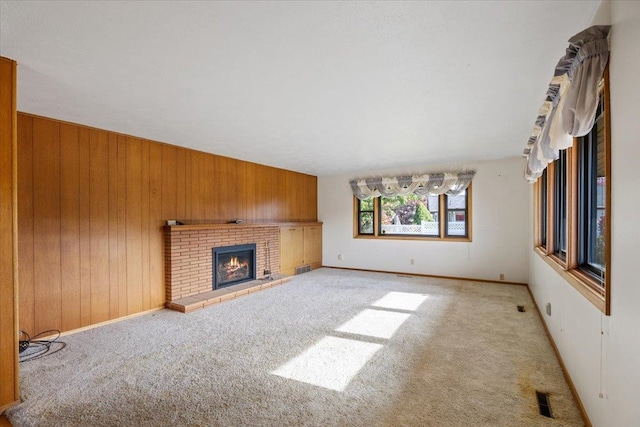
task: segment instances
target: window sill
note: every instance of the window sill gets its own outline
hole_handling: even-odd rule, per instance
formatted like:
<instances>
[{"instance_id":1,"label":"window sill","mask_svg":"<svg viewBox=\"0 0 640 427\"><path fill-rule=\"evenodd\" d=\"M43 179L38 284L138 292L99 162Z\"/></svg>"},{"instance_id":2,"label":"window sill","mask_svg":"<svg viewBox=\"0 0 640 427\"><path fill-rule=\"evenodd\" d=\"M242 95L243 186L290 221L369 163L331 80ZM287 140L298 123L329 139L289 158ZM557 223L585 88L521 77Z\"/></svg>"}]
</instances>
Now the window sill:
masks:
<instances>
[{"instance_id":1,"label":"window sill","mask_svg":"<svg viewBox=\"0 0 640 427\"><path fill-rule=\"evenodd\" d=\"M472 242L471 238L465 237L447 237L443 238L435 236L431 237L425 236L413 236L409 235L405 236L399 235L390 235L382 235L378 236L368 235L355 235L354 238L359 239L365 239L388 240L414 240L423 241L446 242Z\"/></svg>"},{"instance_id":2,"label":"window sill","mask_svg":"<svg viewBox=\"0 0 640 427\"><path fill-rule=\"evenodd\" d=\"M584 273L575 269L567 270L564 263L559 263L560 259L552 255L547 255L545 249L537 246L534 251L563 278L590 302L602 312L606 315L610 314L607 309L605 298L597 289L598 285L594 280Z\"/></svg>"}]
</instances>

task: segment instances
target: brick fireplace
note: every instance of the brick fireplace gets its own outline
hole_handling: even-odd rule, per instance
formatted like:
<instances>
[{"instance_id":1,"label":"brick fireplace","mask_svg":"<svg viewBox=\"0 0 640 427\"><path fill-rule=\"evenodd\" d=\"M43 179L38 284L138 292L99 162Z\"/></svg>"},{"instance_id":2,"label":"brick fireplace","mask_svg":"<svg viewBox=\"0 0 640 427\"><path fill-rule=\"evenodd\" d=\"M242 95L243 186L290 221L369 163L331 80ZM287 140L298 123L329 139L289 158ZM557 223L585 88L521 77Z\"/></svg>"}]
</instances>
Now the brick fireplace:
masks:
<instances>
[{"instance_id":1,"label":"brick fireplace","mask_svg":"<svg viewBox=\"0 0 640 427\"><path fill-rule=\"evenodd\" d=\"M279 274L279 226L271 224L203 224L199 225L185 225L165 226L165 271L166 299L167 303L180 299L193 296L212 291L214 287L214 248L250 245L255 244L255 275L257 279ZM265 274L265 270L270 270L270 274ZM228 286L229 290L234 287Z\"/></svg>"}]
</instances>

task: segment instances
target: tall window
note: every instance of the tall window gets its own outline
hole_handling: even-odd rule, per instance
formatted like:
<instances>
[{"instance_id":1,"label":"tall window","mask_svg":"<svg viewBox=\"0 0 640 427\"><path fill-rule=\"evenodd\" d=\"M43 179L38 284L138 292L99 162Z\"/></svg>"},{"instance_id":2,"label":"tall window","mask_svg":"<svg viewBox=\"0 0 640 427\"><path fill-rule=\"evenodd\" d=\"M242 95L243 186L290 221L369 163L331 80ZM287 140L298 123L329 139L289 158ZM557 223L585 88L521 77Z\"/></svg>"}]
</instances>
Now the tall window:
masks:
<instances>
[{"instance_id":1,"label":"tall window","mask_svg":"<svg viewBox=\"0 0 640 427\"><path fill-rule=\"evenodd\" d=\"M610 254L610 134L609 129L607 72L600 93L600 99L593 128L585 136L574 139L573 147L562 151L559 158L550 166L536 183L538 199L537 207L540 220L535 231L537 238L537 252L570 283L590 301L606 314L610 314L609 283L607 271ZM547 235L552 241L546 241Z\"/></svg>"},{"instance_id":2,"label":"tall window","mask_svg":"<svg viewBox=\"0 0 640 427\"><path fill-rule=\"evenodd\" d=\"M606 266L606 196L607 177L606 172L605 121L603 103L600 103L598 110L595 123L590 133L580 138L578 146L578 163L577 167L578 191L578 263L579 267L590 274L602 285L604 281Z\"/></svg>"},{"instance_id":3,"label":"tall window","mask_svg":"<svg viewBox=\"0 0 640 427\"><path fill-rule=\"evenodd\" d=\"M374 235L374 199L366 199L364 200L358 200L358 234L365 235Z\"/></svg>"},{"instance_id":4,"label":"tall window","mask_svg":"<svg viewBox=\"0 0 640 427\"><path fill-rule=\"evenodd\" d=\"M467 215L467 195L465 190L459 194L450 196L449 195L445 196L446 204L445 202L446 210L446 220L445 235L448 237L467 237L467 223L466 219Z\"/></svg>"},{"instance_id":5,"label":"tall window","mask_svg":"<svg viewBox=\"0 0 640 427\"><path fill-rule=\"evenodd\" d=\"M458 195L438 195L420 196L413 194L388 197L384 196L362 200L355 199L356 203L357 224L355 236L389 238L418 238L433 239L470 240L470 197L471 189L469 187Z\"/></svg>"},{"instance_id":6,"label":"tall window","mask_svg":"<svg viewBox=\"0 0 640 427\"><path fill-rule=\"evenodd\" d=\"M554 254L562 260L566 260L567 242L567 153L564 149L560 152L559 157L554 163L553 171L554 179L554 224L556 225L554 228Z\"/></svg>"},{"instance_id":7,"label":"tall window","mask_svg":"<svg viewBox=\"0 0 640 427\"><path fill-rule=\"evenodd\" d=\"M547 170L545 169L542 174L539 181L539 211L540 215L539 232L538 234L541 247L546 248L547 244L547 193L548 195L547 186L548 184L547 179Z\"/></svg>"}]
</instances>

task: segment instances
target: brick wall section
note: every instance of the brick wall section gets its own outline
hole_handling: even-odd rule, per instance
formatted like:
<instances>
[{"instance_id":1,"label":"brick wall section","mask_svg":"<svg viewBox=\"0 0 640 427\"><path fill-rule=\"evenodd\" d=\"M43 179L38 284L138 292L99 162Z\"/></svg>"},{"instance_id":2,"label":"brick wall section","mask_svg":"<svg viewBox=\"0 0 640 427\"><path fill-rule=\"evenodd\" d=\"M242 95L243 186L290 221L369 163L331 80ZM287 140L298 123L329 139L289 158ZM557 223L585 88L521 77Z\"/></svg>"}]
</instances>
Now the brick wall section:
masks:
<instances>
[{"instance_id":1,"label":"brick wall section","mask_svg":"<svg viewBox=\"0 0 640 427\"><path fill-rule=\"evenodd\" d=\"M269 265L272 275L279 274L279 250L279 226L247 225L231 225L227 227L215 226L209 229L205 227L197 228L186 227L182 230L180 226L165 227L165 266L166 300L167 302L213 290L213 283L212 248L226 246L256 243L256 278L264 278L263 271L268 268L267 252L270 256Z\"/></svg>"}]
</instances>

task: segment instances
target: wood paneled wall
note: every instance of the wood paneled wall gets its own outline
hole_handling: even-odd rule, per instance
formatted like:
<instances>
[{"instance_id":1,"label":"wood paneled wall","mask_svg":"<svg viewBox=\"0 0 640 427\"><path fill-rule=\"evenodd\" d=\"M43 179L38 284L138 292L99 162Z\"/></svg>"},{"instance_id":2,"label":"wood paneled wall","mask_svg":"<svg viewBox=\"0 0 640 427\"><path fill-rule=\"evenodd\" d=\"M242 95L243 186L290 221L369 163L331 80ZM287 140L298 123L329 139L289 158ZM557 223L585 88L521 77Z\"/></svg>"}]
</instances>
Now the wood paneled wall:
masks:
<instances>
[{"instance_id":1,"label":"wood paneled wall","mask_svg":"<svg viewBox=\"0 0 640 427\"><path fill-rule=\"evenodd\" d=\"M18 118L19 248L20 274L20 328L32 334L49 329L70 330L164 306L164 243L162 227L168 219L270 221L317 221L317 177L242 161L87 127L19 113Z\"/></svg>"},{"instance_id":2,"label":"wood paneled wall","mask_svg":"<svg viewBox=\"0 0 640 427\"><path fill-rule=\"evenodd\" d=\"M13 404L19 402L18 365L18 313L17 294L18 290L17 275L17 218L16 193L17 189L16 172L16 62L0 57L0 413Z\"/></svg>"}]
</instances>

